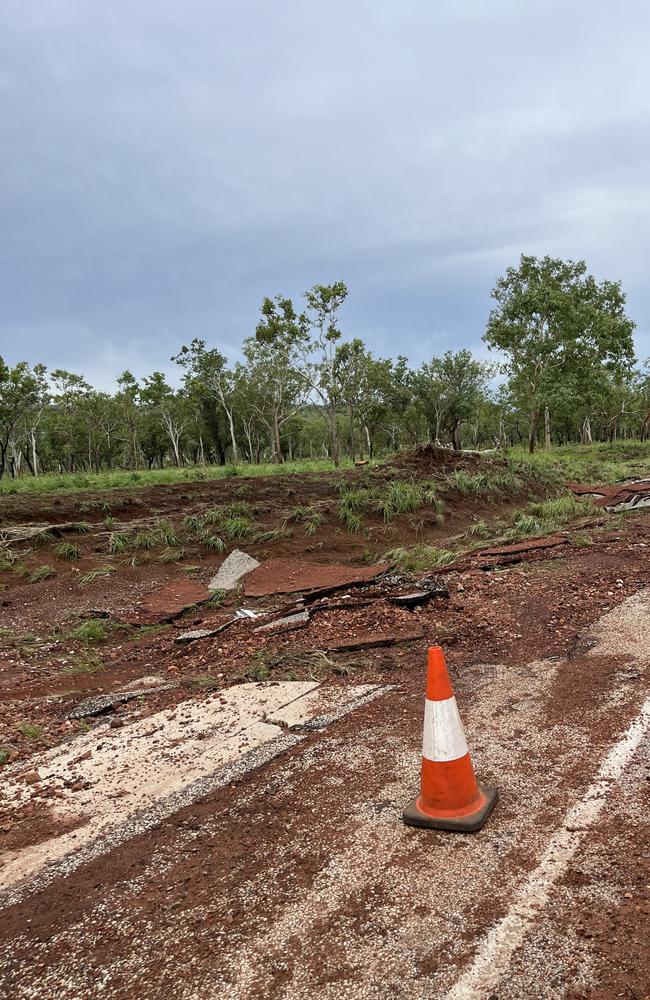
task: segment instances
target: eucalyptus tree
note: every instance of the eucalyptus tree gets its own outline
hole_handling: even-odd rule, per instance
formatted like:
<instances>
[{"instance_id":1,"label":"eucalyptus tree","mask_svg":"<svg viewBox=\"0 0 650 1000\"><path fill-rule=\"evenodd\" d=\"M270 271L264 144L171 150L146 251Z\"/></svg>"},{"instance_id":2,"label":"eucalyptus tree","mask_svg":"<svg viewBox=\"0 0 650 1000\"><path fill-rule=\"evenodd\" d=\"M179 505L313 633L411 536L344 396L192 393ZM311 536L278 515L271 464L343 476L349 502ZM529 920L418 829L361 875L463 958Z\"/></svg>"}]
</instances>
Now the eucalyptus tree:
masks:
<instances>
[{"instance_id":1,"label":"eucalyptus tree","mask_svg":"<svg viewBox=\"0 0 650 1000\"><path fill-rule=\"evenodd\" d=\"M565 261L547 256L540 260L532 256L522 255L518 268L511 267L498 280L492 292L496 304L490 314L484 339L488 345L506 355L504 368L513 397L529 414L529 451L534 451L540 415L544 412L547 442L550 440L550 410L557 391L582 368L582 381L596 378L603 365L615 377L631 367L635 359L632 338L634 324L625 313L625 298L619 282L605 281L599 283L589 274L584 261Z\"/></svg>"},{"instance_id":2,"label":"eucalyptus tree","mask_svg":"<svg viewBox=\"0 0 650 1000\"><path fill-rule=\"evenodd\" d=\"M226 418L232 451L232 460L236 465L239 461L239 450L236 431L236 403L238 394L237 373L228 367L227 358L216 348L207 348L205 340L195 337L189 346L183 345L178 355L171 359L184 368L186 376L193 384L193 392L201 390L217 400Z\"/></svg>"}]
</instances>

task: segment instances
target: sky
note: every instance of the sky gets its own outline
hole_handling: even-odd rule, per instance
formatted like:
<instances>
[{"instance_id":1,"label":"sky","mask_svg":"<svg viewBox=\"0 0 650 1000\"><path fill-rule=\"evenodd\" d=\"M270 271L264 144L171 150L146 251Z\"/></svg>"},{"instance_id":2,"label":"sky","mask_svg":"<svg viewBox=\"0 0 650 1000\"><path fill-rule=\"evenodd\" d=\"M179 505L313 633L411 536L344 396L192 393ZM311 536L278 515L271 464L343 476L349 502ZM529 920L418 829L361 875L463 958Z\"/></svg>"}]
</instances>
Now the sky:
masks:
<instances>
[{"instance_id":1,"label":"sky","mask_svg":"<svg viewBox=\"0 0 650 1000\"><path fill-rule=\"evenodd\" d=\"M413 365L449 349L468 347L481 356L494 279L524 253L584 259L596 277L622 280L641 360L650 355L650 59L650 4L645 0L543 0L182 0L2 0L0 7L0 356L82 372L96 387L108 390L125 367L140 377L158 369L177 379L170 356L196 336L236 359L242 339L253 334L264 295L299 297L310 285L344 279L350 290L340 321L345 337L361 336L379 356L406 355Z\"/></svg>"}]
</instances>

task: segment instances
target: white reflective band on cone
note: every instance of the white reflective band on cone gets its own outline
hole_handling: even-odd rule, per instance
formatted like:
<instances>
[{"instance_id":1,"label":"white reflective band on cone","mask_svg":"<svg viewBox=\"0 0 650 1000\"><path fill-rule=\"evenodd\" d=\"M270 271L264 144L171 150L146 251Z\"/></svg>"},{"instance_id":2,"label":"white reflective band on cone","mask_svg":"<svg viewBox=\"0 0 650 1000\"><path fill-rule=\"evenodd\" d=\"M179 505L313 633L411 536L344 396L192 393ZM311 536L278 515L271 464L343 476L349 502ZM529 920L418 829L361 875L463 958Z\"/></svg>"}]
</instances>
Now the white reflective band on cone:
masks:
<instances>
[{"instance_id":1,"label":"white reflective band on cone","mask_svg":"<svg viewBox=\"0 0 650 1000\"><path fill-rule=\"evenodd\" d=\"M428 760L441 762L459 759L469 753L457 707L455 697L439 701L425 699L425 709L422 756Z\"/></svg>"}]
</instances>

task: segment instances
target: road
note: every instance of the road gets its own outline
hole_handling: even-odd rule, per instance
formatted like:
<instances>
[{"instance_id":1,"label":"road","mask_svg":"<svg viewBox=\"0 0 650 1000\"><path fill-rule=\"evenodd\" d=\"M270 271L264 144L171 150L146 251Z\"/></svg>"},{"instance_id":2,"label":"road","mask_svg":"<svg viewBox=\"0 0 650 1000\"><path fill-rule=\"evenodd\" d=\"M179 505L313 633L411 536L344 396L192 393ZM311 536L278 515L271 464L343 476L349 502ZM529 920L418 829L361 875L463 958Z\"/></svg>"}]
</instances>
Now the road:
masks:
<instances>
[{"instance_id":1,"label":"road","mask_svg":"<svg viewBox=\"0 0 650 1000\"><path fill-rule=\"evenodd\" d=\"M645 591L647 522L639 519L636 526L583 557L536 565L535 571L494 574L494 599L473 605L472 580L459 583L473 627L449 649L451 676L478 778L499 788L497 808L480 834L460 835L406 828L400 811L416 792L424 699L424 647L408 653L407 667L374 698L360 701L316 731L283 727L284 735L298 734L257 765L233 771L177 808L72 868L32 874L0 911L0 984L15 1000L74 1000L90 997L183 1000L285 998L289 1000L521 1000L525 998L644 998L650 996L650 960L647 953L650 907L650 590Z\"/></svg>"}]
</instances>

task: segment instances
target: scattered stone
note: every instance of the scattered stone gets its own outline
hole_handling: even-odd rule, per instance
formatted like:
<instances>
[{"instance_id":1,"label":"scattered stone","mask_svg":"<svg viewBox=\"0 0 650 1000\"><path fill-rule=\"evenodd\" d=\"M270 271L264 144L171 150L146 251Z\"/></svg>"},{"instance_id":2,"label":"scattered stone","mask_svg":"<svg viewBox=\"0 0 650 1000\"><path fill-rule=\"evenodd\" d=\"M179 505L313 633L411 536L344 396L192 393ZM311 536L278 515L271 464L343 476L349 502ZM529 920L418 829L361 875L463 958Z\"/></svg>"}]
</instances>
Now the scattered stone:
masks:
<instances>
[{"instance_id":1,"label":"scattered stone","mask_svg":"<svg viewBox=\"0 0 650 1000\"><path fill-rule=\"evenodd\" d=\"M309 611L303 610L304 611L284 617L258 627L253 630L253 634L279 629L277 630L287 631L297 627L301 627L309 623L310 619Z\"/></svg>"},{"instance_id":2,"label":"scattered stone","mask_svg":"<svg viewBox=\"0 0 650 1000\"><path fill-rule=\"evenodd\" d=\"M110 725L110 729L117 729L122 728L124 724L122 719L117 716L111 720Z\"/></svg>"},{"instance_id":3,"label":"scattered stone","mask_svg":"<svg viewBox=\"0 0 650 1000\"><path fill-rule=\"evenodd\" d=\"M23 778L26 783L32 785L40 782L41 780L40 776L38 771L30 771L23 775Z\"/></svg>"},{"instance_id":4,"label":"scattered stone","mask_svg":"<svg viewBox=\"0 0 650 1000\"><path fill-rule=\"evenodd\" d=\"M217 572L208 585L209 591L229 591L235 589L244 577L260 566L258 561L241 550L236 549L231 552L221 565Z\"/></svg>"}]
</instances>

